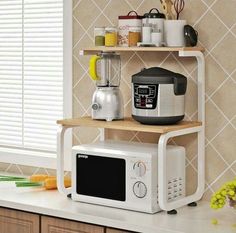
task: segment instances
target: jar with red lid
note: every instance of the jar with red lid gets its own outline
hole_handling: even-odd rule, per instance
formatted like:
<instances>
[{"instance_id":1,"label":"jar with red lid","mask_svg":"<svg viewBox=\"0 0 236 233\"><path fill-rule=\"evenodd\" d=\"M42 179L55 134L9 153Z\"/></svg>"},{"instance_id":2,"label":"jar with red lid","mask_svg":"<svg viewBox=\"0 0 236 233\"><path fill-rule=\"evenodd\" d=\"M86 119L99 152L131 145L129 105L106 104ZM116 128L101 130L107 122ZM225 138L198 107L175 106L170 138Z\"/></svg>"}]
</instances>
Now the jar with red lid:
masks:
<instances>
[{"instance_id":1,"label":"jar with red lid","mask_svg":"<svg viewBox=\"0 0 236 233\"><path fill-rule=\"evenodd\" d=\"M121 46L128 47L129 45L129 34L130 28L135 27L142 27L142 19L143 17L137 14L138 13L134 11L130 11L127 15L118 17L118 45Z\"/></svg>"}]
</instances>

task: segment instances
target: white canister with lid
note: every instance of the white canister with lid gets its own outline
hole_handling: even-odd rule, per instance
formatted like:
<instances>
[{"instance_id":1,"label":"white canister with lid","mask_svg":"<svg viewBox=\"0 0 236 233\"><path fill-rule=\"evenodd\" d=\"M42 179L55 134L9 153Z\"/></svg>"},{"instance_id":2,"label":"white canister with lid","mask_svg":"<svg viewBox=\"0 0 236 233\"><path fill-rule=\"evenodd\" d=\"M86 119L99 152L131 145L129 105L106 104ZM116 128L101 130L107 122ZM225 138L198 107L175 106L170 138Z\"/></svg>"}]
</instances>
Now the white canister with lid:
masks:
<instances>
[{"instance_id":1,"label":"white canister with lid","mask_svg":"<svg viewBox=\"0 0 236 233\"><path fill-rule=\"evenodd\" d=\"M148 23L152 25L153 27L158 28L158 30L161 34L161 39L163 43L164 41L163 35L164 33L164 24L165 16L162 12L161 14L157 8L152 8L149 12L144 14L143 19L142 21L143 25ZM155 11L157 12L154 12Z\"/></svg>"},{"instance_id":2,"label":"white canister with lid","mask_svg":"<svg viewBox=\"0 0 236 233\"><path fill-rule=\"evenodd\" d=\"M135 27L142 27L142 16L138 15L137 12L133 11L130 11L127 15L118 17L118 45L121 46L128 47L129 43L128 34L129 36L129 29Z\"/></svg>"}]
</instances>

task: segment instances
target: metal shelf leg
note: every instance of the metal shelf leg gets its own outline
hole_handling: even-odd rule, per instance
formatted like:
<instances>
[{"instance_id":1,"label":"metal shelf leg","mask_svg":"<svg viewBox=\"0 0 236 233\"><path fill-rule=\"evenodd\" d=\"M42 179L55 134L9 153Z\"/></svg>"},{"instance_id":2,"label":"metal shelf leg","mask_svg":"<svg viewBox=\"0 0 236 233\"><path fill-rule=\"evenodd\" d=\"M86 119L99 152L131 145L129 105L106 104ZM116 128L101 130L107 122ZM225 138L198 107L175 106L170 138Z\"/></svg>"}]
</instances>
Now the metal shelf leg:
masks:
<instances>
[{"instance_id":1,"label":"metal shelf leg","mask_svg":"<svg viewBox=\"0 0 236 233\"><path fill-rule=\"evenodd\" d=\"M160 208L167 211L181 207L195 201L199 200L202 196L204 192L205 182L205 158L204 137L203 128L201 125L200 127L185 129L177 131L167 133L160 136L158 147L158 176L159 198L159 202ZM195 193L189 196L184 197L178 200L169 202L167 200L167 167L166 150L168 139L174 137L188 134L193 133L198 133L198 185L197 189Z\"/></svg>"},{"instance_id":2,"label":"metal shelf leg","mask_svg":"<svg viewBox=\"0 0 236 233\"><path fill-rule=\"evenodd\" d=\"M66 195L70 194L72 190L71 188L65 188L64 181L64 136L67 129L72 128L72 127L59 126L57 133L57 181L58 191L63 194Z\"/></svg>"}]
</instances>

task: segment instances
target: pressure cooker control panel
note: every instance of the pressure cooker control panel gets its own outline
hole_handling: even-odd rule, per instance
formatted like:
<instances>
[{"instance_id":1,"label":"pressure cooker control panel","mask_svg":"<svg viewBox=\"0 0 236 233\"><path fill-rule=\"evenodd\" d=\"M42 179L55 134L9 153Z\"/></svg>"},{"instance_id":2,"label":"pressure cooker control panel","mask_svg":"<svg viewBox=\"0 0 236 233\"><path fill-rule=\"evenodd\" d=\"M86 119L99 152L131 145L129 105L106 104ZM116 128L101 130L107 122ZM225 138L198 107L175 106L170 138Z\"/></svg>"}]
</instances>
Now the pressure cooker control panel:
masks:
<instances>
[{"instance_id":1,"label":"pressure cooker control panel","mask_svg":"<svg viewBox=\"0 0 236 233\"><path fill-rule=\"evenodd\" d=\"M134 84L134 102L135 108L142 109L155 109L157 104L157 99L158 85L150 84L146 85L142 84Z\"/></svg>"}]
</instances>

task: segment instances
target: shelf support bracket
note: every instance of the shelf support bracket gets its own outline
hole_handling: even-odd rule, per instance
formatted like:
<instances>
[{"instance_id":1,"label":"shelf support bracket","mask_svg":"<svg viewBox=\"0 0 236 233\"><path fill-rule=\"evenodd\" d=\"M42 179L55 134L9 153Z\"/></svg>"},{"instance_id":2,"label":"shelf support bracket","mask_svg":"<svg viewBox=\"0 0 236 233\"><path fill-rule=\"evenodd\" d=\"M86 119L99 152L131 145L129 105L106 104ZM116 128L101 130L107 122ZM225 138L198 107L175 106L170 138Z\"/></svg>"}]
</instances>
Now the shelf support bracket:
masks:
<instances>
[{"instance_id":1,"label":"shelf support bracket","mask_svg":"<svg viewBox=\"0 0 236 233\"><path fill-rule=\"evenodd\" d=\"M200 127L196 127L175 131L160 135L158 146L158 173L159 203L161 209L168 211L175 209L188 204L192 202L197 201L201 198L204 192L205 182L205 167L204 140L202 142L203 132L203 126L198 126ZM193 133L198 133L198 184L197 189L195 193L189 196L184 197L175 201L167 202L167 192L168 188L167 186L168 182L167 177L167 167L168 167L166 155L167 151L167 143L170 138L174 137Z\"/></svg>"},{"instance_id":2,"label":"shelf support bracket","mask_svg":"<svg viewBox=\"0 0 236 233\"><path fill-rule=\"evenodd\" d=\"M196 57L197 61L198 68L197 77L198 95L198 121L201 121L204 127L205 125L205 61L203 53L199 51L179 51L179 56L182 57Z\"/></svg>"},{"instance_id":3,"label":"shelf support bracket","mask_svg":"<svg viewBox=\"0 0 236 233\"><path fill-rule=\"evenodd\" d=\"M64 138L66 130L70 128L73 128L73 126L60 126L58 127L57 136L57 183L58 191L62 194L66 195L71 194L71 188L65 188L64 181Z\"/></svg>"}]
</instances>

